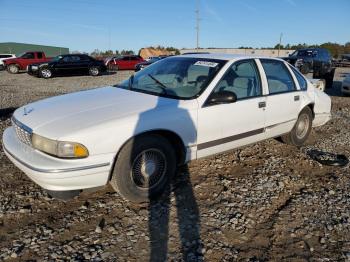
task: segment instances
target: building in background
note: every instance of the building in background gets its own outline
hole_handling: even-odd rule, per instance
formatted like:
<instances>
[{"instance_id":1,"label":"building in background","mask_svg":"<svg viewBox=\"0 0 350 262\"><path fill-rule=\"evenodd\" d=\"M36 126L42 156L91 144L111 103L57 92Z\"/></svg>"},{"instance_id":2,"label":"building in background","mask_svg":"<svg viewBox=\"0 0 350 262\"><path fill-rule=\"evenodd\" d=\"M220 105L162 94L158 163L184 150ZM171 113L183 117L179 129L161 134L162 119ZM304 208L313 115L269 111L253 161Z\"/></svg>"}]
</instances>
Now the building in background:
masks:
<instances>
[{"instance_id":1,"label":"building in background","mask_svg":"<svg viewBox=\"0 0 350 262\"><path fill-rule=\"evenodd\" d=\"M31 44L24 43L8 42L2 42L4 43L0 43L0 53L5 53L14 54L18 55L18 54L29 51L44 51L47 57L51 57L63 54L69 54L69 48L63 47L50 46Z\"/></svg>"},{"instance_id":2,"label":"building in background","mask_svg":"<svg viewBox=\"0 0 350 262\"><path fill-rule=\"evenodd\" d=\"M256 55L270 57L286 57L290 54L294 52L294 50L290 50L280 49L282 50L274 49L253 49L233 48L201 48L199 49L181 49L180 52L182 54L186 53L205 52L214 53L235 54L252 55Z\"/></svg>"}]
</instances>

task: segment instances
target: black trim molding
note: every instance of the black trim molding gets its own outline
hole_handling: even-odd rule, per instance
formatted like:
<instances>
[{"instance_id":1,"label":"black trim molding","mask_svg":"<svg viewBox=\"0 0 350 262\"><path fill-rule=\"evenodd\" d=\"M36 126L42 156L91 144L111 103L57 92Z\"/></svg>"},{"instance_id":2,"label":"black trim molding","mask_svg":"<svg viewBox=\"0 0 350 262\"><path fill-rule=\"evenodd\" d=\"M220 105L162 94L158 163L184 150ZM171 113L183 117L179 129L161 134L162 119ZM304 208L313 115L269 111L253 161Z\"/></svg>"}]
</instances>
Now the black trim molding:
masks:
<instances>
[{"instance_id":1,"label":"black trim molding","mask_svg":"<svg viewBox=\"0 0 350 262\"><path fill-rule=\"evenodd\" d=\"M227 137L220 139L215 140L203 143L197 145L197 149L200 150L202 150L211 147L226 143L241 139L246 138L250 136L256 135L260 134L264 132L264 128L259 128L261 129L258 129L243 133Z\"/></svg>"}]
</instances>

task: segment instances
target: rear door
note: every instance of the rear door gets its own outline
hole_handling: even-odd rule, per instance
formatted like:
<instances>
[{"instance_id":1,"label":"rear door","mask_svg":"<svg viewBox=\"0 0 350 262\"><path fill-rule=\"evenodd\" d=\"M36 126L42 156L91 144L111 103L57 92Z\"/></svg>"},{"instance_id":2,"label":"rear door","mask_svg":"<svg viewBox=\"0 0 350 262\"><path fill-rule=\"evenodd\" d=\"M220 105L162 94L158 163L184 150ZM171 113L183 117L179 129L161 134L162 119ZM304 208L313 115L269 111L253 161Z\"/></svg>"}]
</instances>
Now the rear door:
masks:
<instances>
[{"instance_id":1,"label":"rear door","mask_svg":"<svg viewBox=\"0 0 350 262\"><path fill-rule=\"evenodd\" d=\"M264 77L265 85L267 85L269 94L267 95L266 104L266 126L265 130L266 134L266 138L275 137L290 132L296 121L301 108L301 103L302 95L295 82L289 70L283 61L272 59L260 59L261 64L265 75Z\"/></svg>"}]
</instances>

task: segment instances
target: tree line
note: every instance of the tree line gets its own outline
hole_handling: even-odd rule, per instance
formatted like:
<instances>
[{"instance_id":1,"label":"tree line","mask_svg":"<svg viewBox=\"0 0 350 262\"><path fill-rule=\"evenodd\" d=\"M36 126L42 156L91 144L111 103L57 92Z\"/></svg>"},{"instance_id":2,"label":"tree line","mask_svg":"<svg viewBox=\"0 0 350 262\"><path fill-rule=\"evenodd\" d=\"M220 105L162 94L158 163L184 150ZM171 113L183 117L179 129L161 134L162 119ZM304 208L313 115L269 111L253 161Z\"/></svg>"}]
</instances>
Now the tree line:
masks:
<instances>
[{"instance_id":1,"label":"tree line","mask_svg":"<svg viewBox=\"0 0 350 262\"><path fill-rule=\"evenodd\" d=\"M129 55L135 55L135 52L132 50L124 50L124 49L120 51L118 50L112 51L114 50L107 50L103 51L98 49L95 49L94 51L90 53L91 56L98 57L118 56ZM175 55L181 54L180 53L179 49L172 47L166 47L158 45L159 46L154 46L146 47L152 49L169 51L174 52ZM138 53L139 54L141 50L141 48Z\"/></svg>"}]
</instances>

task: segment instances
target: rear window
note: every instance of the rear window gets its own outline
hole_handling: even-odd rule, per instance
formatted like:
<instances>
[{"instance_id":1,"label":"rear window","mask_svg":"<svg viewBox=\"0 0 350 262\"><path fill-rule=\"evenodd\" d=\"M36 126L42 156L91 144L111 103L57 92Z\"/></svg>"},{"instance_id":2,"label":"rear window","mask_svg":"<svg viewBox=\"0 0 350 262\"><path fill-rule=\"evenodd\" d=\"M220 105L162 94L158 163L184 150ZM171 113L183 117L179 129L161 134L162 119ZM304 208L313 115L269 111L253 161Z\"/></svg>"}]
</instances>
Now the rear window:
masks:
<instances>
[{"instance_id":1,"label":"rear window","mask_svg":"<svg viewBox=\"0 0 350 262\"><path fill-rule=\"evenodd\" d=\"M282 61L265 59L261 59L261 62L267 78L269 91L269 94L275 94L289 92L294 91L296 90L294 82L292 77L284 63Z\"/></svg>"},{"instance_id":2,"label":"rear window","mask_svg":"<svg viewBox=\"0 0 350 262\"><path fill-rule=\"evenodd\" d=\"M299 86L301 90L307 90L307 83L305 79L300 73L297 69L292 66L289 67L292 69L292 70L298 82Z\"/></svg>"}]
</instances>

